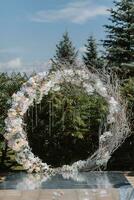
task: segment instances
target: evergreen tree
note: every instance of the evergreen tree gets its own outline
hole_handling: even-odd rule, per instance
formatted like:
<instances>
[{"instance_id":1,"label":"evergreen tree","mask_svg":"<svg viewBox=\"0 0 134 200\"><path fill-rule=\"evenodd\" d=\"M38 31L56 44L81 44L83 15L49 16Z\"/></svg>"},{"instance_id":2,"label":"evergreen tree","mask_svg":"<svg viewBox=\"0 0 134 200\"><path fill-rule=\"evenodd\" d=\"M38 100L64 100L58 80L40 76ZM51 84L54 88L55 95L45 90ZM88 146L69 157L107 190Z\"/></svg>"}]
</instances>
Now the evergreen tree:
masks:
<instances>
[{"instance_id":1,"label":"evergreen tree","mask_svg":"<svg viewBox=\"0 0 134 200\"><path fill-rule=\"evenodd\" d=\"M99 68L104 64L102 63L100 58L98 57L97 46L95 38L92 36L90 36L87 41L87 44L85 44L86 50L84 53L83 58L83 60L85 64L88 68L92 67Z\"/></svg>"},{"instance_id":2,"label":"evergreen tree","mask_svg":"<svg viewBox=\"0 0 134 200\"><path fill-rule=\"evenodd\" d=\"M63 35L63 37L61 41L60 41L58 45L56 45L56 55L54 57L54 62L60 64L66 63L70 64L74 64L76 60L77 54L77 53L74 46L73 45L69 37L68 32L65 32Z\"/></svg>"},{"instance_id":3,"label":"evergreen tree","mask_svg":"<svg viewBox=\"0 0 134 200\"><path fill-rule=\"evenodd\" d=\"M110 64L111 64L117 67L121 68L123 67L123 63L132 63L134 60L134 1L132 0L123 0L117 1L118 0L114 1L115 8L110 9L111 16L109 19L111 23L111 25L105 25L106 30L107 34L107 38L105 39L103 44L106 49L106 56Z\"/></svg>"}]
</instances>

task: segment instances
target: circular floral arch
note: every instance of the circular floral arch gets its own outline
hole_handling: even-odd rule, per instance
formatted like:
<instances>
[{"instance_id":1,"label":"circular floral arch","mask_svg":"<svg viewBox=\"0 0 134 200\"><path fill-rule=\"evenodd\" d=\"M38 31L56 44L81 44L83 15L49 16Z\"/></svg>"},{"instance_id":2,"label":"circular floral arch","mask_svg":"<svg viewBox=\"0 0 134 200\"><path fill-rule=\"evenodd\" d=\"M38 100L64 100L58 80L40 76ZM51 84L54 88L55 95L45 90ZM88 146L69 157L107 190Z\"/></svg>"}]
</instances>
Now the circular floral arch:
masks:
<instances>
[{"instance_id":1,"label":"circular floral arch","mask_svg":"<svg viewBox=\"0 0 134 200\"><path fill-rule=\"evenodd\" d=\"M65 81L77 85L81 84L88 94L92 94L96 92L103 97L104 97L108 104L109 108L109 112L107 117L107 121L109 129L100 134L99 139L99 147L97 151L91 157L84 161L76 161L73 165L69 166L65 165L61 168L57 168L61 170L81 170L86 168L91 169L97 169L101 166L105 166L109 159L111 155L124 140L128 136L129 132L125 110L120 101L119 94L113 88L109 81L106 78L100 79L97 73L94 74L83 68L84 69L77 69L59 70L47 74L46 72L40 73L30 78L27 82L22 85L21 89L17 93L12 95L12 103L11 107L8 111L8 116L5 120L6 128L6 132L4 135L8 142L9 147L16 152L16 161L20 164L29 172L37 172L50 173L55 171L58 169L53 169L48 166L47 163L43 163L40 158L36 157L32 152L27 139L27 134L24 129L25 125L23 121L24 115L28 111L29 106L33 105L34 101L39 104L45 94L46 96L51 89L56 90L60 90L59 84Z\"/></svg>"}]
</instances>

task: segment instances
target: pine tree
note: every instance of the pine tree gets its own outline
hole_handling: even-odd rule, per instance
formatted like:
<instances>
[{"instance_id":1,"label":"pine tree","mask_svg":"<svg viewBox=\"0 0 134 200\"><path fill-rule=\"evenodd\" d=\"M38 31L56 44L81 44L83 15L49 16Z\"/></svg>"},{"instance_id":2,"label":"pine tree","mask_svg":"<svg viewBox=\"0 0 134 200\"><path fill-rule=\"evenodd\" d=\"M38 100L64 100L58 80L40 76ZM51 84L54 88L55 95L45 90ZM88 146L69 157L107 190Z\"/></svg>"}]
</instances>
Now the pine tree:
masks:
<instances>
[{"instance_id":1,"label":"pine tree","mask_svg":"<svg viewBox=\"0 0 134 200\"><path fill-rule=\"evenodd\" d=\"M132 63L134 60L134 1L132 0L123 0L117 1L118 0L114 1L115 8L109 10L111 15L111 17L109 19L111 23L111 25L105 25L106 30L107 34L107 37L103 44L106 49L106 56L110 64L111 64L117 67L121 68L123 67L123 63Z\"/></svg>"},{"instance_id":2,"label":"pine tree","mask_svg":"<svg viewBox=\"0 0 134 200\"><path fill-rule=\"evenodd\" d=\"M85 64L88 68L92 67L99 68L101 64L100 59L98 57L97 46L95 38L92 36L90 36L87 41L87 44L85 44L86 50L84 53L83 58L83 60Z\"/></svg>"},{"instance_id":3,"label":"pine tree","mask_svg":"<svg viewBox=\"0 0 134 200\"><path fill-rule=\"evenodd\" d=\"M56 44L56 55L54 56L54 60L56 63L63 64L63 63L74 64L76 60L77 54L77 50L76 52L75 48L72 43L69 37L68 32L65 32L63 35L62 39L61 40L57 46Z\"/></svg>"}]
</instances>

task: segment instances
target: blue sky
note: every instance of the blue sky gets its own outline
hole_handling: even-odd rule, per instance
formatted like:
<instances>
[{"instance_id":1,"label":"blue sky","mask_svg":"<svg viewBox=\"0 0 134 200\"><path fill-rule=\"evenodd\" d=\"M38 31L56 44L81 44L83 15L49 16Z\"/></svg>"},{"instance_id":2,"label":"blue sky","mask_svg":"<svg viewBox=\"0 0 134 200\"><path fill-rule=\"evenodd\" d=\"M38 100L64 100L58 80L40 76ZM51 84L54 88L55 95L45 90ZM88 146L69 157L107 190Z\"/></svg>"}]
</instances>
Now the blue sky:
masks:
<instances>
[{"instance_id":1,"label":"blue sky","mask_svg":"<svg viewBox=\"0 0 134 200\"><path fill-rule=\"evenodd\" d=\"M71 40L72 40L76 48L83 52L83 47L89 35L92 34L99 40L104 38L104 28L101 26L109 22L108 21L109 13L105 10L113 6L112 0L0 0L0 71L9 71L7 72L15 71L25 71L30 72L34 70L39 71L46 70L48 66L46 64L49 59L54 56L55 50L55 46L61 38L62 34L67 30L69 32Z\"/></svg>"}]
</instances>

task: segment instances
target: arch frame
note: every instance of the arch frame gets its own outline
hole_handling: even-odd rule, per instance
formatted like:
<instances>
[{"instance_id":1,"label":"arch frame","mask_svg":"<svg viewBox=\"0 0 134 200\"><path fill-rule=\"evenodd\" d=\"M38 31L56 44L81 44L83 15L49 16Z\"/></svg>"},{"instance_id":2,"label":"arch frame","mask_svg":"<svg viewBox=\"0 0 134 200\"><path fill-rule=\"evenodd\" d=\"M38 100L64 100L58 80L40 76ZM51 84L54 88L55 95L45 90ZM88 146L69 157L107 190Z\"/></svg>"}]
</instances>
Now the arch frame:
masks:
<instances>
[{"instance_id":1,"label":"arch frame","mask_svg":"<svg viewBox=\"0 0 134 200\"><path fill-rule=\"evenodd\" d=\"M27 82L23 84L20 90L12 96L12 102L11 107L8 111L8 116L5 120L6 129L4 136L8 142L8 146L16 153L16 161L23 166L24 169L31 173L34 172L38 173L41 172L48 174L52 174L57 171L76 171L85 169L97 169L101 166L105 166L113 153L129 134L129 128L126 115L126 111L121 103L119 94L114 90L108 80L102 78L96 73L92 73L85 68L80 69L66 69L54 71L50 73L43 72L36 75L30 78ZM46 96L51 89L55 91L60 90L59 84L65 81L70 82L76 85L82 84L83 87L87 93L91 95L95 92L104 97L108 104L109 112L107 118L107 122L110 128L99 136L99 148L91 157L84 161L78 161L74 163L70 166L65 164L63 167L56 169L51 168L47 163L43 163L41 159L33 154L31 149L28 143L27 136L25 129L25 125L23 121L25 113L28 111L29 106L33 105L34 101L39 104L45 94Z\"/></svg>"}]
</instances>

